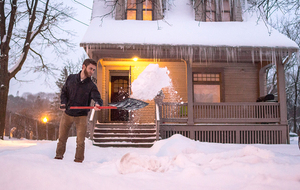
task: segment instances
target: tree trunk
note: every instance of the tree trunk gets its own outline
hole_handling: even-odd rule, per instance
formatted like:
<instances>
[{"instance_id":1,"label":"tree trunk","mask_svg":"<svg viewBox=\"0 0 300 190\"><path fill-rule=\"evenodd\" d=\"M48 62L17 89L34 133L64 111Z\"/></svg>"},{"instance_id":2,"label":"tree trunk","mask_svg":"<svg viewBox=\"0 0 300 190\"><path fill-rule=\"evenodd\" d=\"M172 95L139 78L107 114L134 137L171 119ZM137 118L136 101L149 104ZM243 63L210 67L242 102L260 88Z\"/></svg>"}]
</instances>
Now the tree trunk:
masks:
<instances>
[{"instance_id":1,"label":"tree trunk","mask_svg":"<svg viewBox=\"0 0 300 190\"><path fill-rule=\"evenodd\" d=\"M298 67L297 73L296 77L295 84L294 88L295 92L294 108L294 128L293 132L296 133L297 133L297 104L298 100L297 102L298 98L298 83L299 79L300 67Z\"/></svg>"},{"instance_id":2,"label":"tree trunk","mask_svg":"<svg viewBox=\"0 0 300 190\"><path fill-rule=\"evenodd\" d=\"M5 124L6 114L7 102L9 87L9 81L10 81L7 70L4 68L2 68L3 65L6 65L0 62L0 67L1 67L0 71L0 139L4 140L4 135ZM6 60L1 60L4 61Z\"/></svg>"}]
</instances>

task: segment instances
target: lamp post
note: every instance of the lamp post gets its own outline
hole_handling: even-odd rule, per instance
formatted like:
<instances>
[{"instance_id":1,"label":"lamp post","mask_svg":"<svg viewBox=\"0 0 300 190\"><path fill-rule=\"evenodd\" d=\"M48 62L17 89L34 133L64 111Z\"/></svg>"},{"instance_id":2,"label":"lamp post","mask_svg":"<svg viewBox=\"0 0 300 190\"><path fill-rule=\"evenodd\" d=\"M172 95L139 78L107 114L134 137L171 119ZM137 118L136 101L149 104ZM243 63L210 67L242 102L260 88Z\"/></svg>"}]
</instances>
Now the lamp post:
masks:
<instances>
[{"instance_id":1,"label":"lamp post","mask_svg":"<svg viewBox=\"0 0 300 190\"><path fill-rule=\"evenodd\" d=\"M42 122L45 123L46 127L46 140L48 140L48 125L47 124L48 120L47 116L46 116L42 118Z\"/></svg>"}]
</instances>

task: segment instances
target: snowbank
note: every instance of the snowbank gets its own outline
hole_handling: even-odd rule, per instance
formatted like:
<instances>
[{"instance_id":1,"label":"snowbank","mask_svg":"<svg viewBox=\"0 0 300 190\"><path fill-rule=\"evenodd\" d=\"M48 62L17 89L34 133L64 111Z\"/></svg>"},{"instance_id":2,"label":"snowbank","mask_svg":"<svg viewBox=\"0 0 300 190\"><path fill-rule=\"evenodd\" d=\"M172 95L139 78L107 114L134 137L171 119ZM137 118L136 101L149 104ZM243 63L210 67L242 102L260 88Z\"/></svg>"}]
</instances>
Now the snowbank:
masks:
<instances>
[{"instance_id":1,"label":"snowbank","mask_svg":"<svg viewBox=\"0 0 300 190\"><path fill-rule=\"evenodd\" d=\"M300 189L300 152L296 142L290 145L248 145L205 143L191 140L180 135L175 135L170 138L156 142L152 148L100 148L92 145L90 140L86 140L86 160L81 164L73 162L75 152L76 138L68 138L67 149L64 160L53 160L57 141L5 140L0 140L0 151L1 189L7 190L12 189L24 189L63 190L68 189L77 190L88 189L92 190L111 189L133 190L148 189L187 189L191 190L206 189L288 189Z\"/></svg>"}]
</instances>

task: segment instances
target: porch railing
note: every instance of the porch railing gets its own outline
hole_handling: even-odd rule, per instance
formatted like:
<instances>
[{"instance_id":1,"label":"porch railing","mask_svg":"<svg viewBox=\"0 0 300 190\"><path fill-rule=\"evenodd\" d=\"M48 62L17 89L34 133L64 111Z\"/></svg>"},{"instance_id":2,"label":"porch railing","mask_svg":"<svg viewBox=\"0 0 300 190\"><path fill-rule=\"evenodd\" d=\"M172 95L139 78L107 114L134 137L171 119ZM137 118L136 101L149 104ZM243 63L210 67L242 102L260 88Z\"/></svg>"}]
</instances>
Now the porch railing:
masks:
<instances>
[{"instance_id":1,"label":"porch railing","mask_svg":"<svg viewBox=\"0 0 300 190\"><path fill-rule=\"evenodd\" d=\"M201 123L205 122L210 123L253 123L264 122L273 123L280 122L280 118L279 103L271 102L254 102L252 103L244 102L242 103L194 103L193 110L193 119L195 123ZM163 102L161 105L161 122L187 122L188 118L188 114L187 103L175 103Z\"/></svg>"}]
</instances>

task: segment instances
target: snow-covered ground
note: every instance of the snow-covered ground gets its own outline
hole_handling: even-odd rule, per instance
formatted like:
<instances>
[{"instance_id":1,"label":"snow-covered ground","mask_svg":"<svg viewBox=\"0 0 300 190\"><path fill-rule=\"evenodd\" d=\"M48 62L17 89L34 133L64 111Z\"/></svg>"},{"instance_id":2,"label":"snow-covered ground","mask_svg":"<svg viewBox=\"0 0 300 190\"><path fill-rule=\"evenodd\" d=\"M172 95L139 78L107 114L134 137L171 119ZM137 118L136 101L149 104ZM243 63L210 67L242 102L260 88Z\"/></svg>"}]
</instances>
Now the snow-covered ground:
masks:
<instances>
[{"instance_id":1,"label":"snow-covered ground","mask_svg":"<svg viewBox=\"0 0 300 190\"><path fill-rule=\"evenodd\" d=\"M64 160L54 160L57 141L41 141L12 139L0 140L0 183L3 190L15 189L64 190L86 190L116 189L129 190L162 189L166 190L175 189L181 190L202 189L239 189L249 189L253 190L268 189L275 190L279 189L290 190L300 189L300 152L297 145L297 139L292 137L290 145L248 145L205 143L191 140L180 135L175 135L170 138L156 142L152 148L100 148L92 145L90 140L86 139L86 160L82 163L73 163L76 142L76 138L72 137L68 139L67 149Z\"/></svg>"}]
</instances>

